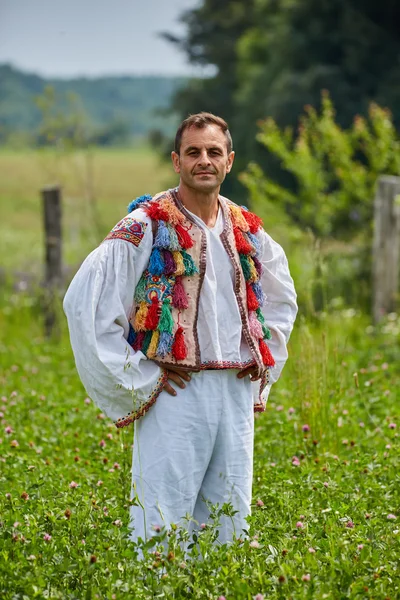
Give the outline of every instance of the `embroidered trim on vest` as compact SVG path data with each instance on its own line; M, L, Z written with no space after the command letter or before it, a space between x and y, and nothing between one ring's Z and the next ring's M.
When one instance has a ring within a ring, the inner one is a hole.
M104 241L110 239L121 239L127 241L131 243L137 247L139 246L145 234L147 226L147 222L138 221L130 217L126 217L115 226L106 237Z
M138 410L130 413L126 416L121 418L114 422L117 428L121 428L127 426L144 415L151 407L156 401L159 395L163 389L166 382L168 378L166 371L162 369L162 372L152 393L148 401Z
M255 361L251 358L244 361L203 361L200 366L200 370L237 369L243 369L247 368L251 366L256 366Z

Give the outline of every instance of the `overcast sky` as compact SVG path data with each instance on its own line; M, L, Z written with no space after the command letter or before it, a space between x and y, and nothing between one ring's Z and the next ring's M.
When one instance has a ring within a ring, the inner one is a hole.
M80 75L127 74L187 75L196 72L186 62L184 55L171 44L159 38L156 33L164 30L178 35L185 30L178 20L183 11L199 5L200 0L0 0L0 63L9 62L20 68L46 76L67 77Z

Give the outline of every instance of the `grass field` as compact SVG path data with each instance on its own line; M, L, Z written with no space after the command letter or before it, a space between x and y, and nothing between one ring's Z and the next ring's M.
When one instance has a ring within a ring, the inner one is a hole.
M400 481L399 477L400 317L392 313L380 328L373 328L365 314L334 301L329 310L306 318L301 309L290 344L290 357L281 381L273 387L266 413L256 414L253 494L250 539L226 547L215 542L216 526L211 522L201 533L188 558L183 556L179 543L185 532L179 529L167 536L164 531L145 547L145 561L137 561L137 546L127 539L133 428L118 430L87 399L76 372L64 319L59 342L43 339L41 296L34 291L18 294L3 286L0 292L0 597L5 600L56 599L153 599L262 600L357 599L394 600L400 597ZM99 240L88 235L87 222L91 214L69 162L57 166L52 155L0 153L0 176L1 236L2 263L7 268L40 272L42 245L38 190L56 178L64 183L66 252L68 264L77 264ZM150 151L99 152L94 159L95 189L105 230L122 216L130 199L147 191L151 193L170 185L168 167L159 165ZM228 511L229 507L216 507L215 516ZM166 538L170 547L164 552L161 543Z
M256 417L255 451L251 539L231 547L211 546L215 528L210 524L198 538L204 561L199 561L195 553L185 561L179 547L179 530L169 538L169 554L153 546L143 564L136 562L136 545L126 540L130 489L132 429L118 431L87 400L76 373L65 330L60 343L47 343L41 336L40 307L33 298L19 294L3 298L0 311L1 359L0 510L0 597L9 600L32 598L108 598L197 598L237 600L257 598L327 599L350 598L398 599L399 595L399 550L400 530L398 453L400 351L395 342L400 332L400 320L393 315L380 333L371 328L365 318L351 311L339 311L311 325L300 319L291 342L291 357L282 381L275 386L266 412Z

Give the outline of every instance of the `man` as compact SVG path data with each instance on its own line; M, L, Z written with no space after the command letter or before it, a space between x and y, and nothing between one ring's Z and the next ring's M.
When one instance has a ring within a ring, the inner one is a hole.
M185 514L193 515L192 531L208 521L208 504L231 502L236 512L233 517L223 517L219 533L220 542L228 542L246 530L246 518L250 512L253 459L254 411L262 411L272 383L277 380L287 357L286 345L297 313L296 295L284 252L263 229L257 216L220 195L220 187L235 160L231 137L225 120L208 113L189 116L179 127L172 156L173 168L180 177L179 187L154 196L144 196L131 203L129 214L117 224L100 246L89 255L72 282L64 301L77 368L87 391L103 411L122 427L134 422L134 442L132 476L132 496L138 500L131 508L132 539L146 539L161 527L181 523Z

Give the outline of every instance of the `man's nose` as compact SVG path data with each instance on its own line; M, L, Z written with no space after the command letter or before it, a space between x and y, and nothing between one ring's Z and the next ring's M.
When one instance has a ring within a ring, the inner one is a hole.
M200 155L199 158L199 164L203 166L211 164L210 161L207 151L208 150L203 150Z

